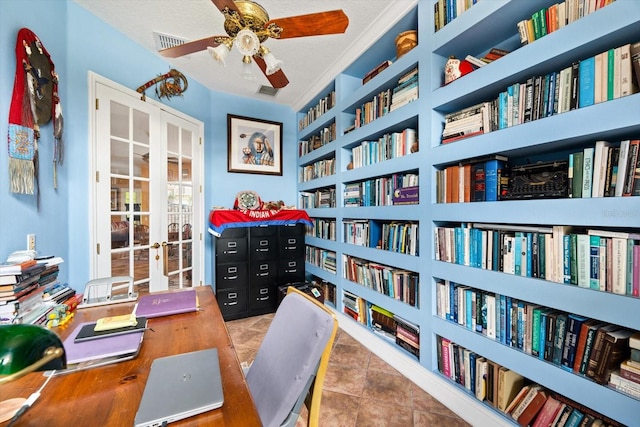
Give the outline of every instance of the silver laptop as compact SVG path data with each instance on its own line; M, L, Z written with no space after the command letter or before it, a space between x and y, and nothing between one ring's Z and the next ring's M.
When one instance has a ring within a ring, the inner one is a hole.
M217 349L214 348L155 359L152 363L149 375L134 422L135 427L151 427L163 425L221 407L223 403L223 394L219 362Z

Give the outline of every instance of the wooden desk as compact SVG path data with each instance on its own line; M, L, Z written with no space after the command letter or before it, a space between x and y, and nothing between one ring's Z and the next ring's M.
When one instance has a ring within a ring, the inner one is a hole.
M145 331L140 353L133 360L54 377L44 389L40 398L17 422L15 426L111 426L115 427L132 426L147 379L152 361L156 358L214 347L218 349L225 401L223 407L170 424L170 426L236 426L240 427L261 426L260 420L215 298L210 285L197 288L201 311L149 319L148 324L154 331ZM107 306L77 310L74 320L64 329L54 329L64 340L80 322L91 321L101 317L132 312L134 303L123 303ZM41 386L46 379L41 372L36 372L1 387L2 398L27 397Z

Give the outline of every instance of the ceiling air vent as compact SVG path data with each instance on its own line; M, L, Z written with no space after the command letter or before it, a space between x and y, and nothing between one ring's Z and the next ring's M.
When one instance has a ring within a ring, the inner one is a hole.
M278 92L279 89L274 88L269 86L261 85L257 93L262 94L264 94L270 96L275 96Z
M154 30L153 34L155 42L156 48L158 51L176 46L181 45L188 41L187 39L167 34L156 32Z

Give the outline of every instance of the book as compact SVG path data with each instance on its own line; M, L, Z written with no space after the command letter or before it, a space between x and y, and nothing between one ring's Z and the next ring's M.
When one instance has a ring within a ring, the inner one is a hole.
M588 319L585 317L572 313L567 316L567 324L564 345L560 364L561 368L572 372L574 364L581 332L582 330L582 326Z
M509 404L515 399L517 395L523 387L524 383L524 377L516 372L509 369L501 365L498 370L497 406L500 411L505 412Z
M595 57L592 56L579 62L579 66L578 71L579 71L578 106L580 108L586 107L594 104L595 100Z
M582 197L582 193L583 179L582 177L583 173L583 164L584 152L573 153L573 178L571 188L571 197L576 198Z
M376 76L381 72L387 68L392 64L392 61L388 60L384 60L378 65L373 69L367 73L364 77L361 84L365 84L370 80Z
M542 386L537 384L532 386L526 396L523 398L521 403L515 408L511 414L512 418L517 421L518 424L524 427L528 426L545 403L548 394Z
M576 355L574 361L573 369L574 373L585 374L588 363L590 352L592 347L595 334L600 327L605 324L594 319L588 319L582 325L576 348Z
M594 381L600 384L606 384L609 380L609 374L614 370L619 368L621 362L625 360L629 355L629 349L628 345L630 336L635 332L627 329L617 329L619 330L609 332L604 336L601 354L598 364L595 368L595 373L593 377Z
M163 316L197 311L199 306L196 291L194 288L184 290L160 293L154 293L141 296L134 309L134 314L139 317L153 318Z
M75 342L75 339L84 326L92 322L81 322L74 330L63 342L68 365L118 356L128 355L132 355L138 352L144 336L144 330L128 334L114 336L101 339L79 342Z
M137 317L135 325L103 330L95 330L97 323L89 323L83 326L75 338L74 342L91 341L89 340L100 339L130 333L138 332L147 328L147 319L143 317Z
M104 317L97 320L94 326L94 331L98 332L130 327L136 326L138 322L137 317L132 312L131 314L110 316Z
M23 261L16 261L14 262L10 261L0 262L0 275L19 275L29 268L36 265L36 259L30 259Z
M586 147L583 151L583 156L582 163L583 167L582 174L582 197L587 198L591 197L593 184L593 169L594 151L594 147Z
M594 337L592 347L589 356L586 372L585 371L586 376L593 379L596 373L596 369L600 362L601 358L605 335L610 332L611 332L621 328L617 325L611 324L607 324L600 327L596 332Z
M559 410L561 409L562 403L553 397L549 395L543 405L531 426L534 427L549 427L555 418Z
M522 401L528 393L532 386L530 385L524 385L517 393L508 405L504 411L506 414L510 415Z

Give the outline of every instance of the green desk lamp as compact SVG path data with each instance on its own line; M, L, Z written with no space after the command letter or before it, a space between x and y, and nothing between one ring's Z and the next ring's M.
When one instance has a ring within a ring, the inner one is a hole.
M10 325L0 325L0 387L4 384L17 379L29 373L40 370L66 369L66 358L63 345L59 337L53 332L41 326L26 324L12 324ZM23 398L17 398L0 402L0 422L7 420L21 407L28 401Z

